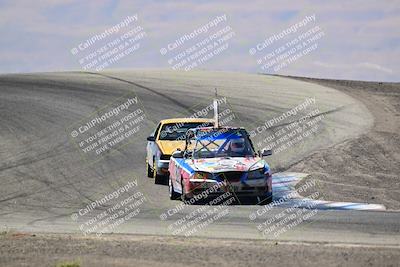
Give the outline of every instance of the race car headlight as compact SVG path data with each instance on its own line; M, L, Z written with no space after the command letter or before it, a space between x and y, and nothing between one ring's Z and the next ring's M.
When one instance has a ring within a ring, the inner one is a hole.
M265 178L264 172L264 168L262 168L252 171L248 172L248 176L247 179L249 180L256 179L260 179Z
M212 176L211 175L210 173L202 172L196 172L193 177L195 179L208 179Z

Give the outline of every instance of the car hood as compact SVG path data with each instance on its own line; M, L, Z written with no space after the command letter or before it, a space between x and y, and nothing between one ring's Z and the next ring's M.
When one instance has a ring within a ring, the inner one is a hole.
M259 157L228 157L226 158L215 158L197 159L189 160L188 164L194 171L198 171L214 173L224 172L231 171L249 171L265 167L265 161Z
M183 150L185 146L185 141L167 140L157 140L156 142L160 149L162 153L166 155L170 155L179 148L179 149Z

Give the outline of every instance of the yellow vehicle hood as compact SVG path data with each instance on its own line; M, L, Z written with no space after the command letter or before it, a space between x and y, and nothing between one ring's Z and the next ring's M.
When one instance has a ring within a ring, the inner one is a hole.
M156 142L160 149L163 154L170 155L179 148L182 150L183 150L185 146L185 142L184 140L182 141L161 140L157 140Z

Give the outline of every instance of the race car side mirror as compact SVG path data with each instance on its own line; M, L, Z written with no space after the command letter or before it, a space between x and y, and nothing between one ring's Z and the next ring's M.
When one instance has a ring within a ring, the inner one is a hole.
M154 142L155 141L155 137L153 136L149 136L148 138L147 136L147 141L153 141Z
M272 154L272 150L263 150L261 154L262 157L267 156L271 156Z
M172 157L175 158L183 158L183 152L179 150L178 150L174 152L173 151Z

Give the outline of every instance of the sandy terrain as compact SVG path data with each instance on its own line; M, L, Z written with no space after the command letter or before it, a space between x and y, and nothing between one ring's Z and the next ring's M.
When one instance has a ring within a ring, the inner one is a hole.
M300 80L315 83L333 88L345 93L362 102L374 116L374 123L372 129L358 138L349 140L327 149L317 151L312 155L291 166L290 170L311 173L310 178L319 180L319 188L327 200L340 201L378 203L383 204L389 209L400 210L400 87L400 83L387 83L331 80L296 78Z
M65 263L76 263L80 266L209 266L213 265L224 266L338 266L378 266L384 262L386 266L396 266L400 260L399 247L351 245L315 243L300 243L242 240L189 238L131 235L114 235L104 238L85 238L80 235L26 235L10 234L0 238L0 266L56 266Z

